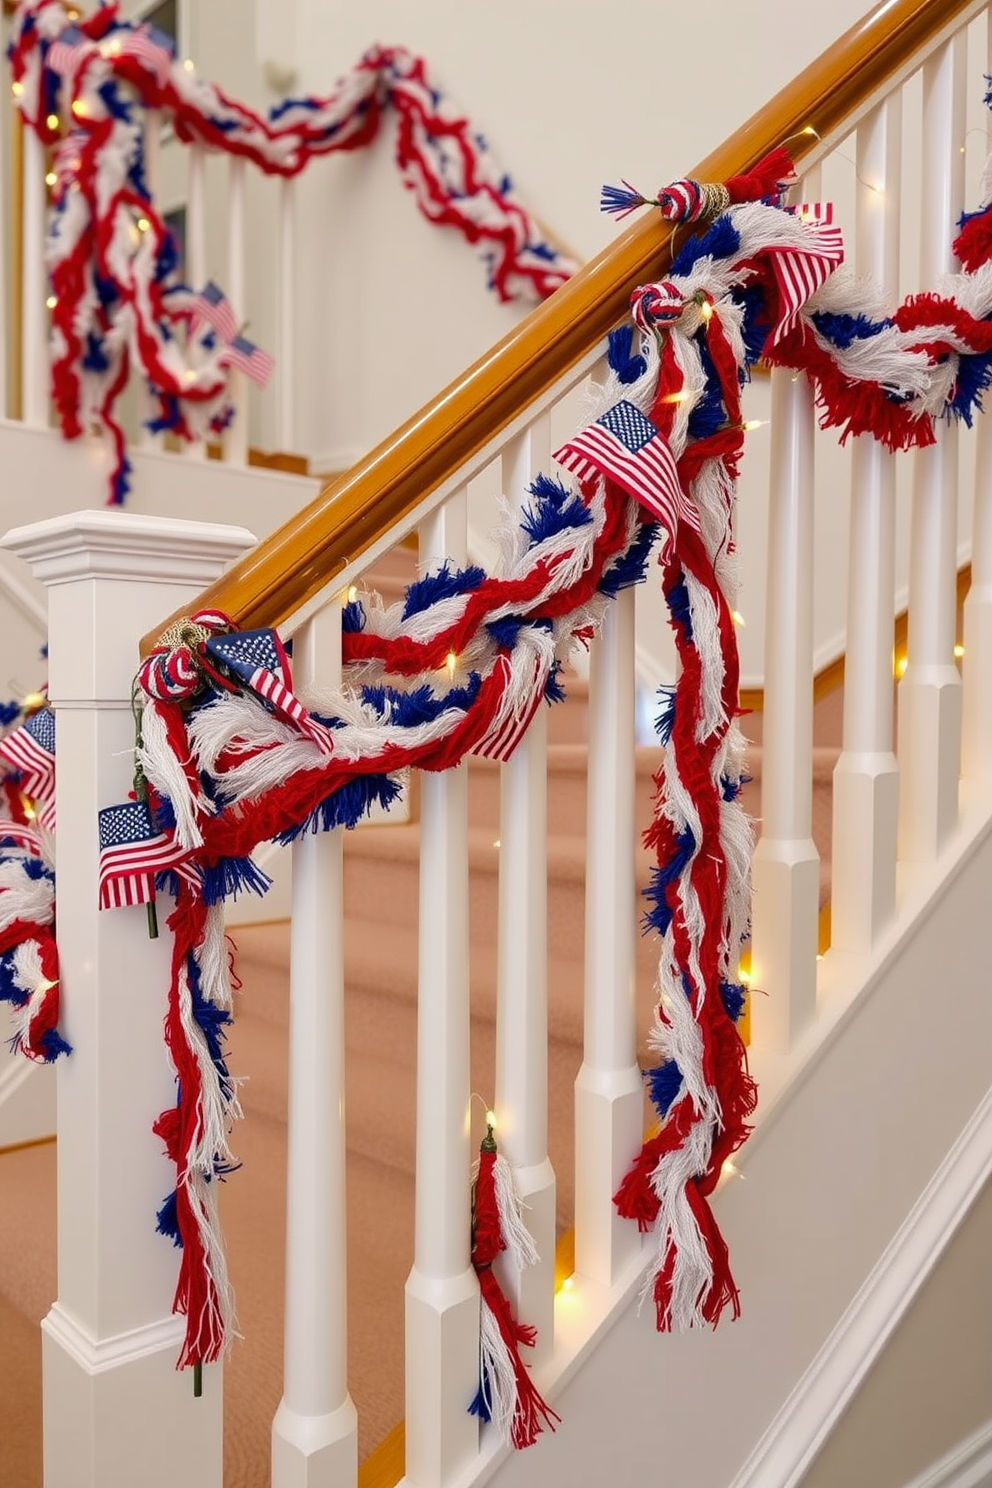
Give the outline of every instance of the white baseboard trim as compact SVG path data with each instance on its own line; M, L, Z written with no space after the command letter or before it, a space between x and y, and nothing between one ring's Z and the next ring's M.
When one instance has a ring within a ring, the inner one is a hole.
M966 1439L908 1484L905 1488L992 1488L992 1419L970 1437Z
M836 1423L943 1254L992 1171L992 1089L987 1094L822 1348L733 1480L730 1488L796 1488ZM984 1488L983 1480L979 1478L952 1482L955 1488Z

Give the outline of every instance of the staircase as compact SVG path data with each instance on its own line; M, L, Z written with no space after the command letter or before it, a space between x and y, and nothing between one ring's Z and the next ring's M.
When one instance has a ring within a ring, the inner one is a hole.
M909 668L900 694L901 846L887 845L892 722L883 738L895 587L877 531L894 513L870 456L856 455L844 714L829 755L813 751L811 403L786 372L772 384L773 490L754 943L751 1065L761 1088L760 1124L715 1199L743 1295L744 1317L716 1332L659 1338L636 1302L650 1249L609 1203L644 1126L636 1059L654 989L650 944L634 941L638 866L626 803L644 820L651 751L633 747L633 604L628 593L608 613L593 658L582 740L543 741L543 715L508 766L479 765L422 781L413 819L295 848L291 1033L272 969L285 961L285 930L260 926L242 932L246 980L232 1063L244 1070L286 1046L290 1201L283 1381L253 1396L249 1348L278 1356L276 1308L248 1323L240 1397L265 1436L274 1398L273 1484L353 1485L356 1461L403 1409L406 1459L382 1480L425 1487L638 1481L663 1467L668 1481L705 1488L798 1486L982 1192L992 1164L988 999L971 970L984 954L985 887L992 864L992 794L984 748L992 718L992 525L987 484L979 479L962 686L952 659L956 551L950 456L919 460L911 571ZM93 917L93 811L124 793L132 648L248 542L243 533L135 518L113 525L85 516L18 530L4 540L49 588L61 773L81 783L59 803L60 940L73 1059L60 1076L60 1294L44 1325L47 1488L130 1488L183 1478L204 1488L267 1480L236 1423L222 1449L221 1368L206 1370L202 1400L171 1369L179 1332L168 1316L174 1261L146 1224L166 1177L147 1127L171 1093L157 1041L160 1010L133 993L164 984L168 947L148 944L135 915ZM601 364L602 334L621 314L632 286L663 275L668 230L644 219L443 397L202 595L246 625L289 622L297 629L297 685L336 676L335 597L369 573L396 541L418 531L422 563L464 556L466 484L495 458L512 499L548 464L547 410ZM984 4L888 3L695 175L724 180L815 118L802 164L810 196L815 167L857 127L859 153L891 127L903 80L925 66L926 138L950 139L960 30L978 50L987 40ZM465 1174L482 1111L471 1090L509 1114L500 1137L527 1194L544 1261L518 1307L542 1325L535 1374L564 1423L529 1451L511 1455L463 1409L476 1358L477 1296L466 1284ZM254 1225L282 1202L267 1154L282 1143L280 1083L264 1077L247 1087L244 1153L261 1186L223 1193L241 1275L257 1261ZM357 1251L378 1279L348 1314L375 1313L376 1389L349 1383L344 1296L355 1286ZM832 949L818 961L815 921L823 899L813 798L826 795L836 745L831 838ZM574 1223L574 1273L554 1292L554 1237ZM397 1343L405 1312L405 1404L379 1336ZM541 997L546 959L548 1038L535 1053L527 1021ZM115 642L91 659L80 651L92 612ZM864 208L855 234L858 260L886 237ZM407 1253L391 1279L379 1231L389 1225ZM954 711L963 693L963 750L958 755ZM576 1124L563 1115L577 1068ZM472 1063L461 1041L472 1008ZM954 1008L935 1017L935 988ZM458 962L471 937L470 981ZM346 1064L349 1156L343 1153ZM233 1396L242 1361L227 1367Z

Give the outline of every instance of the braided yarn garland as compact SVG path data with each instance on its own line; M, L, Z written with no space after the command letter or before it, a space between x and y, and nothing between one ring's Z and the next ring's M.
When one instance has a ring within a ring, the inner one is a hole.
M578 265L551 245L463 114L433 87L424 61L402 48L372 47L326 98L289 99L263 118L172 57L172 41L149 26L135 26L121 18L117 0L103 4L87 18L69 24L60 0L21 0L8 49L15 100L25 123L52 152L51 216L45 257L52 285L52 391L63 435L70 440L97 425L111 438L115 456L109 501L120 504L127 491L129 470L124 435L115 410L133 362L147 381L156 409L147 427L193 441L221 432L230 421L229 370L235 365L264 387L273 361L239 333L232 308L213 284L195 291L178 280L176 246L150 194L145 174L144 119L150 109L171 123L179 140L244 158L266 173L291 178L318 156L365 147L376 137L388 106L398 114L396 157L401 177L428 221L457 229L486 261L490 287L502 301L540 301L561 285Z
M632 296L633 324L613 332L598 427L623 404L635 409L672 456L682 499L664 536L664 585L682 672L664 720L656 812L647 838L657 857L647 922L661 935L657 1015L651 1038L660 1061L646 1076L662 1125L646 1142L616 1198L621 1213L656 1231L657 1256L647 1282L662 1328L713 1322L738 1303L727 1251L708 1205L724 1163L746 1136L756 1097L736 1025L743 999L736 962L748 920L749 826L737 803L744 744L736 724L738 667L732 616L735 592L734 483L744 444L739 388L748 368L761 354L813 375L825 422L852 433L859 399L884 409L872 431L891 448L928 443L938 416L970 418L987 381L992 272L986 260L886 316L831 258L814 222L756 203L734 207L684 247L667 279ZM412 585L400 606L353 602L344 611L345 688L296 700L282 649L264 633L239 637L216 611L197 616L144 666L141 761L154 828L171 844L168 870L149 877L174 894L172 975L166 1029L180 1097L155 1125L176 1167L176 1188L161 1209L158 1226L184 1250L174 1306L188 1318L180 1365L216 1359L230 1337L232 1304L213 1204L217 1175L233 1166L227 1131L239 1108L222 1047L231 1005L231 973L223 936L222 899L266 884L249 855L258 842L356 822L374 801L387 805L397 792L396 773L410 766L444 770L474 751L507 758L541 699L560 697L557 670L574 645L587 642L612 595L641 578L659 529L607 463L566 483L541 475L521 520L504 525L499 576L445 566ZM787 295L775 261L806 254L826 261L828 273L801 305ZM252 668L237 672L231 659L244 641Z

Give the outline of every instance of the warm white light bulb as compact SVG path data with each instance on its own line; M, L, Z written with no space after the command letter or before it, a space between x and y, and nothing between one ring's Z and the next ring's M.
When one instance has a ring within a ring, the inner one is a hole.
M50 310L56 308L58 302L56 296L50 295L46 300L46 307Z
M495 1129L496 1123L495 1113L490 1108L486 1112L486 1123L488 1128Z
M46 117L46 122L49 129L54 130L58 128L60 123L58 114L51 113Z

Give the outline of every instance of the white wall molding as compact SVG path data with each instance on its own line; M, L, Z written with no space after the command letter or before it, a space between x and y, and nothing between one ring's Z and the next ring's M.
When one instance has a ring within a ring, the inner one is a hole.
M796 1488L841 1415L939 1261L992 1171L992 1093L990 1089L826 1342L733 1481L733 1488ZM957 1479L933 1479L933 1486L953 1482L957 1488ZM977 1488L982 1479L967 1479L968 1488ZM990 1438L988 1463L992 1467L992 1442Z
M959 1444L906 1486L906 1488L992 1488L992 1419L970 1437Z

